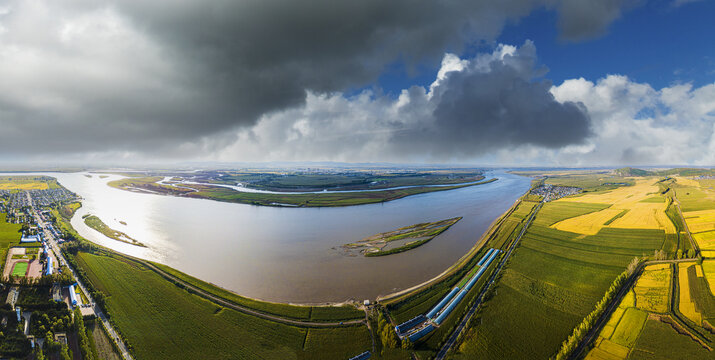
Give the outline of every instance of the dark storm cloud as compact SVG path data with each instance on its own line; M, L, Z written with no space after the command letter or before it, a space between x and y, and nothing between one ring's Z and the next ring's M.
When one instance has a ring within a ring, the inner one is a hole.
M623 10L633 6L639 1L637 0L568 0L560 2L559 9L559 26L562 38L568 40L574 41L592 38L603 34L606 30L609 24L620 17Z
M529 0L493 1L426 1L394 0L333 1L255 0L233 1L124 1L112 2L76 1L65 4L53 1L0 1L0 124L8 130L0 134L0 150L21 153L124 151L183 156L231 141L227 130L253 125L261 116L305 105L306 92L327 93L358 88L373 83L388 64L400 60L411 66L424 63L435 64L445 51L459 51L463 44L496 37L506 20L524 16L540 3ZM548 0L542 3L560 10L565 37L578 37L599 30L613 20L614 4L606 7L610 11L592 11L594 5L585 1L573 6ZM536 97L509 116L551 116L555 110L542 104L549 99L536 99L547 84L527 84L515 85L511 92ZM464 89L461 103L440 106L437 112L447 118L467 109L468 97L479 95ZM589 24L587 28L572 27L572 17ZM34 146L23 146L29 133L36 141ZM557 146L558 141L541 140L545 146ZM220 135L218 143L205 140Z
M501 57L494 57L487 63L475 59L463 70L450 72L433 90L434 94L429 101L434 104L433 121L430 126L401 132L396 140L399 145L414 152L416 147L423 147L430 150L434 157L449 157L459 153L464 157L480 155L490 151L527 145L552 148L581 143L591 134L589 114L583 104L571 102L558 103L550 92L551 82L541 79L547 69L537 66L536 50L532 42L528 42L519 48Z
M579 102L557 101L551 93L551 83L543 78L546 69L537 65L536 51L532 42L528 41L519 48L506 45L497 46L492 53L479 54L469 59L462 59L452 54L445 55L436 80L427 88L416 86L403 90L397 100L387 96L377 96L369 90L351 98L341 94L323 95L309 94L306 105L263 117L257 125L239 134L239 140L223 154L229 158L236 155L260 157L271 160L298 160L302 159L367 161L371 159L425 161L468 160L506 149L516 152L534 147L542 149L555 149L570 145L581 144L591 136L591 119L585 107Z

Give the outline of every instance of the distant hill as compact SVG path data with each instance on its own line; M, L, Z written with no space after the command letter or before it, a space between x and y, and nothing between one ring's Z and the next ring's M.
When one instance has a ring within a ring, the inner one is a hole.
M626 177L643 176L650 176L655 174L652 172L640 169L628 167L617 169L616 168L615 172L617 175Z
M655 170L651 171L629 167L625 167L614 170L614 173L619 176L628 177L658 176L672 176L676 175L681 176L692 176L715 175L715 169L705 168L675 168L664 170Z
M715 175L715 170L707 168L674 168L672 169L664 170L656 172L659 175L664 175L669 176L671 175L690 176Z

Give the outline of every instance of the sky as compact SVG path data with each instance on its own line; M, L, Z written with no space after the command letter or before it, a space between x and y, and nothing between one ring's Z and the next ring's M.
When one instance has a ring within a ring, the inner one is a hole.
M0 0L0 163L135 164L184 161L203 162L319 161L470 164L490 166L520 166L715 165L715 21L715 0L518 0L498 1L476 0L365 0L356 2L273 0L210 1Z

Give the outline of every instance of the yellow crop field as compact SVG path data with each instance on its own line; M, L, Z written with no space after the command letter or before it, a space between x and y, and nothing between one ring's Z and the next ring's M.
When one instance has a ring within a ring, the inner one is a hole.
M638 308L652 312L660 313L664 313L668 312L669 295L671 274L671 269L669 264L661 264L659 265L652 265L645 268L643 273L638 280L634 288L636 296L636 304Z
M594 347L587 355L584 359L587 360L618 360L625 359L614 355L602 350L598 347Z
M552 227L562 231L567 231L580 234L593 235L597 234L606 222L623 211L619 209L608 208L597 212L590 213L561 221L553 225Z
M715 209L711 210L705 210L693 211L682 213L685 219L691 232L696 233L708 231L715 230Z
M702 250L701 253L703 257L708 258L715 258L715 250Z
M615 343L609 340L604 339L598 347L606 352L619 357L619 358L624 359L627 357L630 349L624 346Z
M0 181L0 190L44 190L49 188L47 183L43 182L35 181Z
M702 268L705 276L708 282L711 292L715 293L715 260L705 260L702 264Z
M635 186L619 188L602 194L589 194L573 198L562 198L557 201L613 204L609 208L599 211L564 220L553 225L555 229L587 235L595 235L604 227L634 229L662 229L667 233L675 233L676 229L665 213L667 203L639 202L644 199L649 198L658 193L658 187L654 185L654 179L638 180ZM616 216L626 211L620 218Z
M709 231L705 232L693 234L693 237L698 244L702 250L715 250L715 231Z
M679 293L680 297L679 300L679 308L681 313L700 326L702 322L702 315L696 310L695 305L690 296L689 279L688 281L687 269L691 266L695 265L691 263L679 263L679 272L678 276L680 292Z
M658 213L662 213L662 216L665 217L665 204L653 203L634 203L629 208L630 210L626 214L609 225L609 227L621 228L644 229L656 229L665 228L670 221L664 222L658 219ZM674 229L668 229L673 233L674 233Z
M687 186L700 187L700 183L696 180L690 179L691 178L679 177L675 177L676 181L680 184Z
M650 197L659 192L659 187L653 183L657 180L653 179L642 179L636 181L636 184L632 186L621 187L604 193L596 194L587 194L582 196L571 198L568 197L557 200L560 201L584 202L591 203L608 203L616 205L635 203Z

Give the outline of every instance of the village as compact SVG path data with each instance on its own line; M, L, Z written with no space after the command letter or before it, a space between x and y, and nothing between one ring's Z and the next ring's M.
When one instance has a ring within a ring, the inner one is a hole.
M8 250L3 254L2 279L0 286L0 300L4 301L0 309L0 350L13 358L44 358L44 354L59 359L81 359L79 327L78 323L95 318L94 304L88 295L77 282L58 246L65 241L65 236L52 224L55 220L51 211L55 208L77 200L77 195L63 188L0 191L0 229L3 244Z

